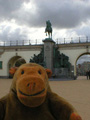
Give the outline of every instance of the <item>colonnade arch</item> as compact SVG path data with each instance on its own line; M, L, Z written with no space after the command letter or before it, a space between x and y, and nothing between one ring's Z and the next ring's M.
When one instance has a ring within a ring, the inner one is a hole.
M26 60L20 56L13 56L13 58L12 56L8 62L8 72L9 74L9 70L11 67L15 67L17 62L20 60L23 60L23 63L26 63ZM17 67L18 67L18 66L17 65Z
M86 55L90 55L90 52L87 52L80 54L77 58L75 62L75 72L77 77L77 68L76 65L77 67L77 62L81 56Z

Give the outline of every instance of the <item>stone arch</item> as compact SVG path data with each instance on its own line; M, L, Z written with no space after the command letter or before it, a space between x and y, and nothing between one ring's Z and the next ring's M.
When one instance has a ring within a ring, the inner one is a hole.
M77 61L80 57L84 55L88 55L89 54L90 56L90 52L87 52L80 54L77 58L75 62L75 75L78 75L76 74L77 72L76 65Z
M26 60L20 56L13 56L13 57L9 59L8 64L8 72L9 74L9 70L11 67L15 67L15 63L20 59L22 58L25 62L26 64Z

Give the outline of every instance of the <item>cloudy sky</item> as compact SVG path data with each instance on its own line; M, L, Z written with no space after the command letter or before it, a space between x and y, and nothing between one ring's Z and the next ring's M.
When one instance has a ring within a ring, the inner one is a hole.
M31 42L32 42L37 39L38 41L38 42L45 38L46 36L45 32L46 22L48 20L50 20L52 24L53 32L53 36L52 36L54 40L62 38L68 38L75 37L73 38L82 37L86 37L86 36L90 37L90 0L48 0L0 0L0 41L4 41L25 40L31 40Z

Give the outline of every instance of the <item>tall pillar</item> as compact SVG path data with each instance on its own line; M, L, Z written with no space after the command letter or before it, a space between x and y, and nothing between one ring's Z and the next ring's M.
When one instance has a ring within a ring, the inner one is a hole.
M52 70L53 72L53 48L55 44L55 43L51 38L47 38L43 41L44 43L44 60L46 64L46 67Z

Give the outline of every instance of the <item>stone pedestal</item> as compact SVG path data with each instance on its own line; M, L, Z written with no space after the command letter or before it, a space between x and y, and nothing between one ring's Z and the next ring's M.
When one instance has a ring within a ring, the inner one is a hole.
M55 44L55 43L51 38L47 38L43 41L44 43L44 60L46 64L46 67L52 70L53 72L53 48Z
M55 68L54 70L54 74L58 77L67 77L68 75L68 69L66 68Z

